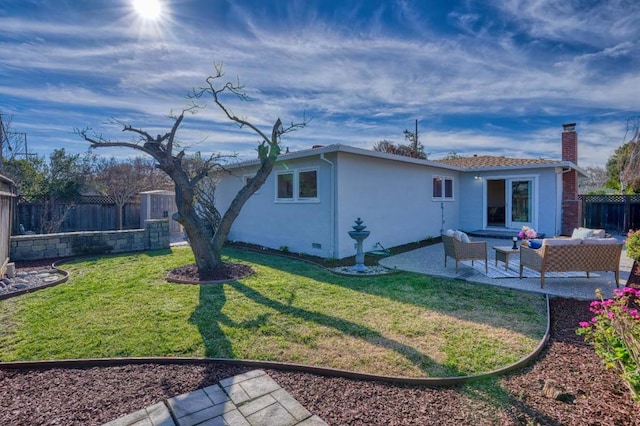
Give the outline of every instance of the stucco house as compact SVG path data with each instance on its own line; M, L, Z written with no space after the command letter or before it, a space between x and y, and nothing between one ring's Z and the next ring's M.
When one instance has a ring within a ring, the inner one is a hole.
M577 190L578 175L583 174L577 166L577 137L574 123L564 124L562 135L562 158L558 160L512 158L489 156L477 156L437 161L416 159L338 144L282 154L266 182L246 203L231 229L229 240L246 242L278 249L286 246L290 251L310 254L328 258L342 258L355 254L354 241L348 235L356 218L361 217L371 234L363 243L366 251L375 249L378 242L386 248L440 235L447 228L469 231L493 231L515 236L524 224L546 235L570 234L580 224L581 214ZM258 169L258 160L236 164L229 168L232 173L223 176L216 189L217 207L224 211L245 181Z

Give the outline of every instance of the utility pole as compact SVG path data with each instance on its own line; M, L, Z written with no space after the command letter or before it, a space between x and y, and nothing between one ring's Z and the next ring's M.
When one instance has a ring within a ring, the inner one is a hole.
M2 119L2 114L0 111L0 172L2 172L3 168L3 153L4 145L3 147L4 137L4 125Z
M418 119L416 119L415 122L415 130L414 153L416 156L417 159L418 151Z

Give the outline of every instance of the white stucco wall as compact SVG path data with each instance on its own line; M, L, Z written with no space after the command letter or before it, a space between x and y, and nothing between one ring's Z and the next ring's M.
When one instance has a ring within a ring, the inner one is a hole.
M423 239L430 236L437 237L440 233L443 212L440 201L432 201L432 178L434 174L454 177L454 196L459 192L457 172L446 172L423 165L363 156L340 152L337 159L337 217L336 221L338 253L339 258L355 255L354 242L348 235L357 217L361 217L371 234L364 242L364 251L372 250L378 241L385 247L391 247ZM458 220L458 196L453 202L443 202L446 224L456 224Z
M331 246L331 169L328 163L319 160L319 155L314 157L282 161L277 163L264 185L248 200L232 227L228 239L256 244L277 249L286 246L291 251L325 257L333 257ZM276 175L277 171L307 169L311 167L318 169L318 200L307 202L284 202L276 201ZM234 176L224 175L216 190L216 203L222 215L243 184L243 176L254 174L258 166L233 170Z
M486 187L488 179L531 178L534 182L533 225L538 231L547 235L557 235L559 227L559 199L561 188L557 182L561 169L541 168L461 172L414 160L398 161L387 155L371 155L358 150L327 147L316 151L296 153L280 159L264 185L245 205L230 232L229 239L257 244L277 249L286 245L291 251L326 257L342 258L355 254L354 241L348 235L357 217L361 217L371 234L364 242L364 251L374 250L377 242L387 248L439 235L441 230L450 228L471 231L486 229ZM318 200L310 202L284 202L276 200L276 174L282 170L303 170L315 167L318 172ZM257 166L234 170L234 176L224 176L218 187L216 197L218 206L223 213L243 183L243 177L254 174ZM435 175L453 179L454 201L434 201L432 180Z

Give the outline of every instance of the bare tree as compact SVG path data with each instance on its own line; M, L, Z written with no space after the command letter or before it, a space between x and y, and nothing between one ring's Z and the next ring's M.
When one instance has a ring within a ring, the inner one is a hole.
M640 181L640 116L634 116L627 120L626 130L624 140L628 140L631 145L629 156L625 164L621 168L621 176L620 174L621 186L623 189L628 186L634 186L638 189L638 181Z
M116 205L116 213L117 229L123 229L123 208L126 203L130 202L135 195L143 191L155 189L168 189L171 185L164 173L155 168L153 161L138 157L124 161L119 161L113 158L99 162L94 173L92 181L93 185L97 191L110 197Z
M189 167L192 163L186 161L184 148L174 153L179 148L176 139L176 134L184 118L185 113L200 107L196 105L183 111L177 116L171 129L163 135L153 136L144 130L122 123L124 132L132 132L139 140L132 142L105 140L100 135L90 136L88 128L77 132L94 148L103 147L126 147L141 151L154 159L157 167L165 172L174 183L176 204L178 211L177 221L184 227L194 254L200 277L206 276L222 264L221 251L233 223L250 196L260 188L270 174L281 151L280 141L283 135L306 126L306 121L291 124L285 127L279 118L274 123L269 134L265 133L253 123L236 115L222 103L220 97L226 94L232 94L243 100L249 99L241 83L228 82L223 85L218 85L218 80L224 76L222 65L217 64L213 75L207 78L205 87L194 91L191 98L195 101L206 96L211 96L214 102L227 118L242 128L248 128L257 135L260 141L257 149L260 166L255 176L248 180L239 191L224 214L220 214L213 203L198 195L202 183L212 172L223 169L221 154L213 154L196 168ZM216 212L220 220L212 224L210 219L210 212Z
M580 188L579 191L582 194L588 193L593 191L604 190L607 179L607 172L605 168L600 166L588 166L584 168L586 174L586 178L580 180L579 185Z

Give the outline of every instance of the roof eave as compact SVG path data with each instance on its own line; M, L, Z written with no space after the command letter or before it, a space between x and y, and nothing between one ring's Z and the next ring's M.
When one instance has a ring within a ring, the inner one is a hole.
M464 171L465 169L455 166L440 163L436 161L413 158L399 155L381 152L339 144L326 145L327 146L298 151L282 154L278 157L277 161L282 161L309 157L328 153L341 152L370 157L402 162L429 166L447 169L451 170ZM254 166L260 164L259 158L235 163L225 167L231 169Z

